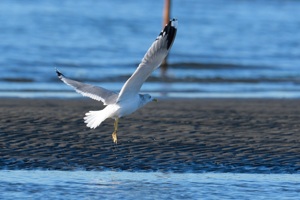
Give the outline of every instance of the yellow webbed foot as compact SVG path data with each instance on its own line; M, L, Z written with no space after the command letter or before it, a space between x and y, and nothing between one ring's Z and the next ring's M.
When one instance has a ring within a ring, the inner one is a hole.
M115 144L117 144L117 131L114 131L112 134L112 139Z
M114 132L112 134L112 138L114 143L117 144L117 134L118 126L119 118L116 118L114 124Z

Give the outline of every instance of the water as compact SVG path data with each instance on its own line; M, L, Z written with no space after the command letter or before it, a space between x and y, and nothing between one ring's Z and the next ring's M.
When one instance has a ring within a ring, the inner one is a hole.
M59 81L54 71L55 66L66 75L75 79L118 91L135 69L142 57L161 29L163 2L159 1L114 0L110 1L34 0L1 0L0 5L0 97L80 97L73 90ZM179 21L178 34L169 57L170 67L166 78L162 80L157 70L143 87L143 92L148 92L156 96L177 97L217 97L262 98L300 98L300 1L288 0L257 1L249 0L198 0L178 1L172 3L172 13ZM298 199L300 191L300 174L261 174L255 169L252 174L220 173L146 173L136 172L50 171L0 170L0 199L177 199Z
M195 174L185 173L181 174L167 173L144 173L116 172L108 171L104 172L82 171L75 171L71 172L63 171L5 171L0 171L0 198L3 199L93 199L221 199L272 199L299 199L300 185L300 176L288 174L241 174L219 173L205 173Z
M1 0L0 8L0 97L80 97L70 88L62 84L55 75L54 68L57 67L69 77L118 91L135 69L145 52L161 29L163 1L141 1L129 0L125 2L120 0L108 1L84 1L76 2L69 0L20 1L16 0ZM244 1L228 0L192 0L190 1L174 1L172 5L172 15L179 19L179 28L176 40L169 57L170 66L166 80L161 80L160 71L156 71L141 90L157 96L178 97L219 97L300 98L300 34L300 2L292 0L255 1L249 0Z

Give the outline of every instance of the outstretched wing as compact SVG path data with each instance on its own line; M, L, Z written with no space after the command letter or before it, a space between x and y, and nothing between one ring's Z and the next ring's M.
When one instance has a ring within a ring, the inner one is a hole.
M114 104L116 101L118 97L118 94L112 91L99 87L88 84L83 83L67 78L60 72L56 69L56 73L57 73L59 79L61 80L66 84L74 88L76 92L77 92L83 95L84 96L86 96L98 101L102 101L104 104L105 105Z
M130 97L138 94L142 85L154 70L157 69L167 55L174 41L176 35L177 29L177 20L172 18L164 28L156 39L146 53L143 58L141 62L136 70L123 86L120 92L119 97L117 101L121 101Z

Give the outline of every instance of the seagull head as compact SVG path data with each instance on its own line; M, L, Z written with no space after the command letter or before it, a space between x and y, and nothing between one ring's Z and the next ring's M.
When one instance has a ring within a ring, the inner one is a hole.
M140 96L141 104L139 105L143 106L150 102L155 101L153 102L157 102L157 99L153 98L151 95L147 94L140 94Z

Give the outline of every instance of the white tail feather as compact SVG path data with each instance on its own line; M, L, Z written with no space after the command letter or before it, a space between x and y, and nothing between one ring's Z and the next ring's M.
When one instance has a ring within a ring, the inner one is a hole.
M87 115L84 118L85 121L83 121L87 124L86 126L92 129L95 129L97 127L108 117L103 110L99 110L101 111L90 111L84 115Z

